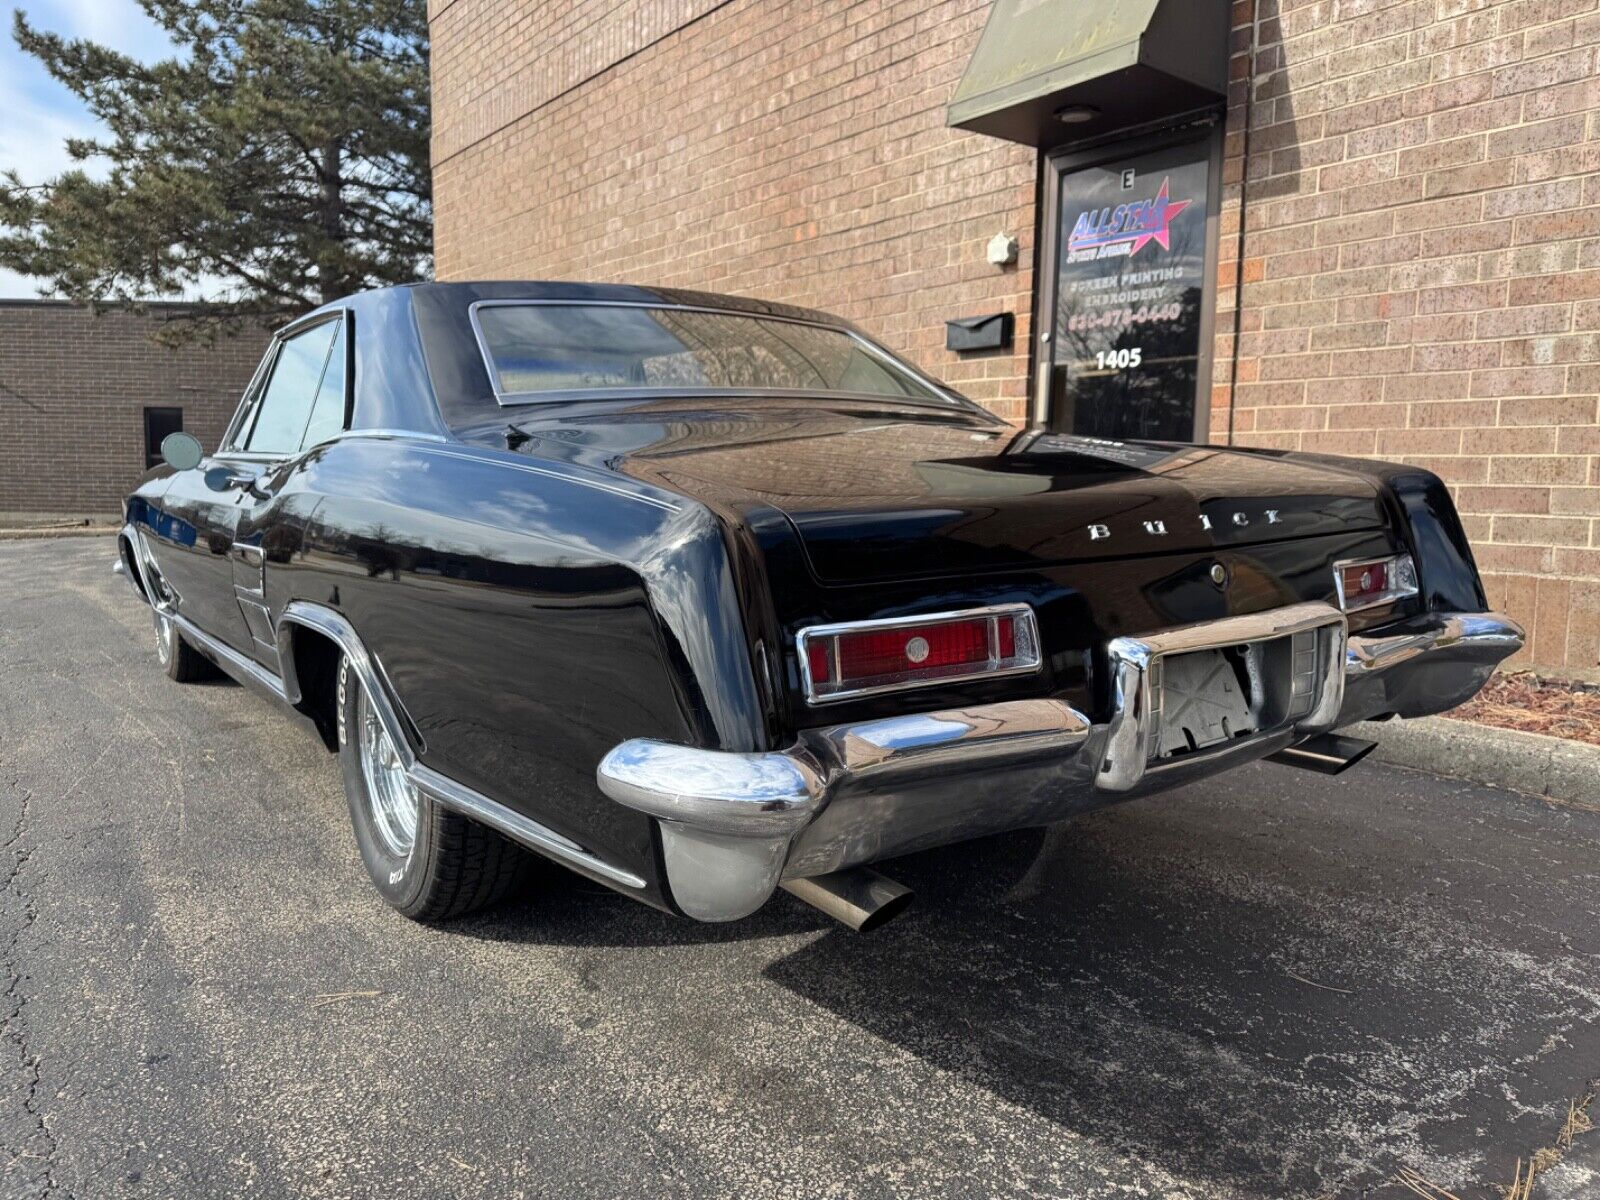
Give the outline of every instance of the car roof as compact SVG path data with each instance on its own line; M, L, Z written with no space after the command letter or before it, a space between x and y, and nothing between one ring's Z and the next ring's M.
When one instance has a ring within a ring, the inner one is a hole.
M510 301L672 305L799 320L859 333L849 321L827 313L771 301L699 291L628 284L569 281L499 280L406 284L363 291L321 307L278 331L282 336L339 310L352 316L357 326L355 396L352 429L408 429L433 436L498 417L500 412L471 321L473 304Z

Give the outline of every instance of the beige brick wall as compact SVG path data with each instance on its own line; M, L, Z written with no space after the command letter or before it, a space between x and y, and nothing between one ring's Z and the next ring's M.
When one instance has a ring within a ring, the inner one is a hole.
M989 10L987 0L824 3L769 0L586 0L557 6L519 0L433 0L436 245L439 278L571 278L648 283L754 295L839 312L1009 418L1022 419L1026 383L1036 160L1031 150L945 129L943 112ZM1017 352L960 360L943 350L945 319L1004 310L1018 314ZM985 261L985 243L1002 229L1023 241L1020 268L997 269Z
M1230 107L1214 437L1248 444L1381 457L1421 464L1445 477L1455 492L1494 602L1527 623L1533 636L1523 660L1584 674L1600 663L1600 191L1600 0L1261 0L1252 89L1246 95L1256 15L1249 0L1235 5L1235 85ZM1240 178L1249 103L1242 308L1235 313Z
M114 310L97 314L63 302L0 300L0 514L117 515L123 499L145 471L144 406L182 407L185 428L214 450L267 344L265 332L246 332L212 346L194 345L172 351L151 340L168 313L159 305L147 316Z

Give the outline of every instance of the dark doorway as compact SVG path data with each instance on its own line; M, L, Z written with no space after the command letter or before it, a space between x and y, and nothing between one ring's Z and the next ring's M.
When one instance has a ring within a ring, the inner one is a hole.
M1205 440L1214 305L1217 130L1211 125L1093 151L1052 155L1045 164L1046 275L1041 281L1039 418L1054 431L1106 438L1140 438L1181 441Z
M183 411L181 407L145 407L143 411L144 419L145 469L154 468L161 460L160 446L163 440L172 433L181 432L183 428Z

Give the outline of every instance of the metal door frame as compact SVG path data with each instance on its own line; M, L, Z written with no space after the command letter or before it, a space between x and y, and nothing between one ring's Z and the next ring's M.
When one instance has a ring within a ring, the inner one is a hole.
M1196 381L1194 441L1208 442L1214 364L1224 127L1221 113L1212 113L1122 141L1065 147L1040 155L1042 177L1038 212L1039 228L1033 331L1033 392L1030 404L1030 425L1045 428L1049 419L1049 394L1059 270L1059 238L1062 177L1066 173L1186 143L1208 144L1209 159L1204 266Z

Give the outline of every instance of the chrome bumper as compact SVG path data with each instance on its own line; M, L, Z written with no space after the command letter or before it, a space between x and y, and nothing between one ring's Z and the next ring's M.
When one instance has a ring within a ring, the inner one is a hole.
M1495 614L1434 614L1392 626L1380 635L1347 637L1344 615L1327 604L1312 603L1111 642L1113 713L1099 725L1060 700L1029 699L809 730L787 751L729 754L640 739L621 743L598 765L598 785L611 799L659 819L668 881L677 904L690 916L709 921L738 919L761 906L782 879L807 877L1005 830L1050 824L1086 810L1178 786L1269 755L1319 732L1387 713L1410 717L1442 712L1474 696L1499 662L1523 646L1523 632L1513 621ZM1160 665L1167 656L1206 649L1268 643L1294 647L1296 716L1221 746L1159 759Z

